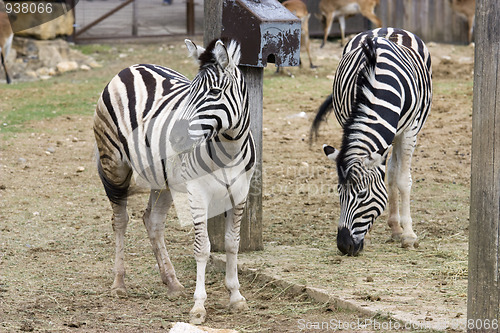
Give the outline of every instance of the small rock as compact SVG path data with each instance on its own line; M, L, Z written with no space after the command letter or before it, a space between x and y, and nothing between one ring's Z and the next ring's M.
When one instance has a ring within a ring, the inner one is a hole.
M55 152L55 148L53 147L48 147L46 151L46 152L51 153L51 154Z
M366 282L373 282L374 280L372 276L368 276L367 278L366 276Z
M46 67L41 67L36 70L36 74L38 77L42 77L49 76L50 70Z
M92 68L99 68L103 66L95 61L90 61L92 62L89 62L86 64Z
M37 75L35 71L31 70L27 70L25 73L25 75L32 79L36 79L37 77Z
M18 159L17 163L20 164L26 164L27 162L27 160L26 159L21 157L21 158Z
M91 69L90 66L84 64L83 63L80 67L81 70L88 71Z
M85 167L81 166L77 168L76 172L79 173L84 172L85 171Z
M169 332L170 333L237 333L237 331L236 330L228 329L217 329L211 328L204 326L195 326L187 323L177 322L172 327Z
M372 301L372 302L381 301L381 297L378 295L368 295L366 298L367 300Z
M78 69L78 63L74 61L62 61L57 64L57 71L60 73L64 73L69 71L73 71Z

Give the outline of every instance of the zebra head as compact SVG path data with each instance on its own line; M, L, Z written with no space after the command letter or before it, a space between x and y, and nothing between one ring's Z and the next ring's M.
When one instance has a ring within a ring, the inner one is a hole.
M341 161L340 151L330 146L324 145L323 149L328 158L337 163L337 167L339 182L338 189L340 200L341 213L338 226L337 243L338 248L343 254L356 255L363 249L365 235L369 231L375 220L385 209L387 202L387 190L384 182L385 172L385 161L388 150L384 154L374 153L369 156L354 159L346 164Z
M205 49L186 39L185 42L191 57L195 59L199 65L199 71L191 83L185 109L181 117L174 125L169 139L175 151L181 152L221 135L228 140L233 140L242 136L242 132L248 130L248 100L246 86L238 66L241 53L239 43L233 40L221 39L215 40Z

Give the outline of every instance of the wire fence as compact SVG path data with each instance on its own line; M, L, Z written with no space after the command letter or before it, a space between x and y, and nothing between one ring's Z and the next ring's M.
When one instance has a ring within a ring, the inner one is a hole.
M199 34L203 33L203 0L96 0L80 0L75 8L75 37L80 40L89 39L116 38L176 35Z

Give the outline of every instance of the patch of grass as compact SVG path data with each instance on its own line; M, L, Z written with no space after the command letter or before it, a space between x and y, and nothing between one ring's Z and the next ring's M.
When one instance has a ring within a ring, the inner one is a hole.
M297 102L291 106L296 108L308 102L312 102L314 106L312 111L319 107L318 100L321 100L331 93L331 80L326 77L326 73L320 72L315 74L307 71L299 71L295 68L289 69L294 72L294 78L284 74L274 74L274 66L270 66L270 68L266 68L264 76L264 95L265 107L268 100L272 103L282 104L289 104L291 96L295 96ZM317 87L320 86L324 89L311 90L311 87ZM307 91L307 97L304 96Z
M27 122L54 118L63 115L89 115L93 114L100 92L110 78L98 75L80 80L75 80L75 74L66 76L54 78L49 81L43 82L25 82L3 87L2 98L0 102L0 133L9 133L23 131Z
M454 96L457 94L472 95L473 84L473 80L458 81L460 80L437 80L433 82L433 89L435 95L446 96Z
M86 55L102 54L106 54L111 52L112 48L112 46L108 44L87 44L83 45L75 45L73 48L80 51L82 53Z
M74 46L73 48L86 55L90 55L104 66L90 71L78 71L51 78L47 81L17 82L11 85L2 85L2 90L0 96L0 134L5 138L10 134L25 131L28 123L68 115L92 115L101 92L109 81L122 69L137 63L154 63L169 67L193 79L198 67L187 57L187 51L183 46L163 45L114 45L90 44Z

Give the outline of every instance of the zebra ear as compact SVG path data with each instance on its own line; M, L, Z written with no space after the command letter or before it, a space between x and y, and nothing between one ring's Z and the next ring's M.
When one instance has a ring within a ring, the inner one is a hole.
M218 40L216 43L213 53L215 58L222 68L227 69L231 69L239 65L241 55L240 46L235 40L231 40L226 47L222 41Z
M323 148L324 152L327 157L331 160L335 162L337 162L337 158L339 154L339 150L335 149L335 148L325 144L324 143Z
M189 57L193 58L199 65L199 56L206 50L202 47L200 47L198 46L190 40L189 39L185 39L185 43L187 47L189 53Z
M373 167L381 165L385 165L386 161L389 151L392 146L387 147L389 148L379 150L378 152L372 152L370 156L365 159L365 166L369 168L373 168Z
M215 58L220 65L221 67L225 69L230 63L230 58L227 50L225 45L221 42L223 41L218 40L216 43L213 53L215 57Z

